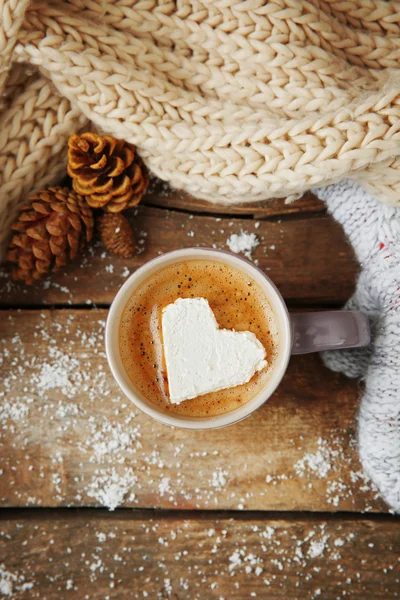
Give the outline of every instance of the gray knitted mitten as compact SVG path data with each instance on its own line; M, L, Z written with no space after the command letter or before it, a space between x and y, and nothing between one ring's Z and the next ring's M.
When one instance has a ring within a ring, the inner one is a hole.
M372 328L372 343L370 347L356 350L332 351L324 353L323 358L329 369L342 372L350 377L362 377L365 382L365 392L360 406L358 436L360 458L366 472L378 488L386 501L395 511L400 511L400 209L380 203L354 182L346 181L314 191L325 202L329 212L343 227L354 249L362 268L354 295L346 305L347 309L360 310L369 316Z

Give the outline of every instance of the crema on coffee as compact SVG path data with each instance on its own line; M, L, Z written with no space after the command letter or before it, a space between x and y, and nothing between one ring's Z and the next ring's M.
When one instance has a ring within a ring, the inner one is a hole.
M122 314L119 333L120 356L125 369L138 393L160 410L172 415L196 417L211 417L233 411L254 398L267 384L275 365L278 354L279 334L276 317L265 291L247 274L236 268L216 260L196 259L181 261L165 267L152 274L134 290ZM168 381L164 358L161 321L163 308L181 298L206 298L220 327L237 331L252 331L266 350L267 366L255 374L248 383L216 392L212 392L178 404L170 404L168 394Z

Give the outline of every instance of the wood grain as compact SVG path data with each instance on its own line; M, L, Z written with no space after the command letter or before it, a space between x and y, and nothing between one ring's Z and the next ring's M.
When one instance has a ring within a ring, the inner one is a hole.
M292 205L280 200L228 208L207 203L156 184L138 211L129 213L138 241L138 255L127 262L111 257L97 243L64 272L30 288L11 282L7 268L0 271L0 307L36 307L40 310L0 311L0 505L0 594L24 600L99 600L147 598L151 600L239 600L261 598L268 600L390 600L400 596L400 521L387 515L345 516L335 511L388 511L364 476L358 461L355 438L359 385L325 369L317 356L294 357L279 390L255 415L230 428L208 432L181 431L161 426L134 408L119 390L108 371L103 342L106 310L81 308L86 305L108 306L122 283L134 270L158 254L183 247L212 246L226 250L228 236L241 231L254 232L261 241L252 256L277 283L290 306L341 305L352 292L357 268L342 231L325 213L324 205L309 193ZM43 508L44 507L131 507L137 510L120 510ZM49 311L42 306L51 304L71 308Z
M10 307L50 304L61 305L89 304L108 305L127 276L149 260L160 254L180 248L196 246L211 247L228 250L227 239L233 234L243 231L257 234L260 243L253 253L253 259L275 282L288 302L292 304L333 305L343 304L353 290L357 269L351 250L340 227L330 217L323 215L311 216L307 219L296 219L268 221L238 218L218 218L207 216L193 216L179 212L141 206L136 213L131 211L130 216L138 242L138 255L131 259L121 259L108 255L99 243L83 253L81 260L69 265L63 273L53 275L44 282L29 287L11 282L7 268L0 272L0 305Z
M287 203L284 199L273 199L256 203L246 203L231 205L223 205L209 202L194 197L184 191L171 189L166 183L158 181L153 184L148 192L143 199L144 204L158 207L182 210L196 214L200 213L241 216L247 215L259 219L275 216L298 215L303 215L306 217L310 213L325 212L325 204L309 191L294 202Z
M3 312L0 327L0 345L2 360L0 372L0 426L1 442L0 465L0 498L2 506L117 506L207 509L346 511L387 510L363 478L355 446L356 415L359 392L358 384L327 370L316 355L293 358L286 376L275 395L257 413L232 427L211 431L185 431L161 425L134 408L119 390L109 372L104 352L104 332L105 310L70 310L17 311Z
M399 521L394 518L385 520L300 518L293 520L263 516L235 519L212 514L202 517L195 515L168 515L121 511L113 515L93 511L54 511L47 515L42 511L26 515L26 511L3 516L0 522L1 580L18 600L38 598L42 600L126 599L177 600L243 600L249 598L296 600L334 600L345 598L356 600L393 600L399 596L400 570L399 566L400 538Z

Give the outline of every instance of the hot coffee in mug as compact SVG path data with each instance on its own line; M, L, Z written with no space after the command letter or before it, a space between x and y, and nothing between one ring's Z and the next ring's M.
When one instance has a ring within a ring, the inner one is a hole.
M369 340L368 322L362 313L338 311L289 315L282 297L270 279L260 270L246 260L226 252L206 249L185 249L166 254L144 265L127 280L118 293L111 307L106 327L106 349L111 369L122 390L140 408L164 424L200 429L221 427L239 421L250 414L270 397L283 377L291 354L335 348L356 347L367 344Z

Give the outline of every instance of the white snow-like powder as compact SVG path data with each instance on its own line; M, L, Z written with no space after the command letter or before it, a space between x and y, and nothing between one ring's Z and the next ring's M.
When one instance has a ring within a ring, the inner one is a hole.
M68 397L73 397L76 392L76 382L73 381L74 375L80 373L80 364L78 360L63 354L59 351L57 356L54 362L42 364L40 372L36 381L38 388L46 390L61 389L63 394Z
M318 448L315 453L306 453L300 460L295 463L294 467L297 475L304 477L308 473L312 473L321 479L325 478L328 474L332 467L332 461L338 457L339 452L331 447L326 440L319 438L317 442Z
M258 237L255 233L247 233L242 230L240 234L233 234L227 239L226 243L232 253L243 253L250 261L252 258L252 253L255 248L260 244Z
M335 582L340 590L347 589L348 593L339 596L351 596L352 582L361 585L363 576L368 571L368 564L360 563L360 572L354 573L354 559L364 542L352 529L351 523L318 522L291 525L273 520L274 527L262 523L258 518L240 521L217 517L211 520L216 526L200 528L187 519L168 523L150 518L133 526L126 521L108 520L100 530L93 526L93 521L88 518L84 531L87 538L87 549L77 542L76 549L67 548L62 571L56 582L61 597L66 588L82 598L91 596L100 585L124 589L132 583L132 556L137 557L138 564L134 572L135 583L143 598L169 597L177 596L197 600L214 595L209 590L218 590L223 582L225 599L251 596L250 590L257 590L257 598L269 596L262 588L267 585L271 595L276 595L292 584L294 572L299 595L303 589L310 590L309 599L322 597L327 570L335 574ZM55 533L52 526L44 523L38 527L28 523L15 528L3 537L21 545L27 576L31 572L36 559L34 551L39 536L46 540ZM33 582L25 583L23 576L2 565L0 569L0 596L19 597L20 593L33 587ZM376 568L389 585L394 585L396 562L390 552L386 555L376 552ZM53 556L50 552L39 557L49 574L50 583L43 590L37 587L28 597L41 598L54 582L52 566ZM194 540L202 556L206 556L207 561L200 561L198 552L190 552L190 543ZM138 553L138 542L145 550ZM52 536L49 544L56 543ZM201 576L201 591L198 583ZM372 548L374 539L368 545ZM179 567L179 575L174 575Z
M228 570L231 572L238 568L242 565L241 553L239 549L236 549L229 558L229 563Z
M135 422L135 414L116 392L116 387L106 368L106 359L104 351L104 320L92 321L90 330L83 330L73 315L54 319L42 312L34 330L32 338L42 343L43 352L27 354L25 344L19 335L0 342L0 346L4 357L12 356L0 390L0 426L2 430L19 437L21 444L40 443L48 436L52 439L59 439L72 430L81 432L75 442L76 451L81 452L84 463L95 465L95 469L90 468L84 473L75 471L74 482L76 489L74 500L80 503L86 494L112 510L125 500L136 503L132 488L137 482L135 471L141 448L141 425ZM69 488L63 485L65 476L59 466L64 460L64 449L61 445L52 458L50 470L34 463L28 466L28 472L33 468L38 469L38 476L50 482L49 491L58 502L65 501ZM16 498L32 505L40 504L41 500L15 486L13 490ZM13 465L11 473L15 472L17 477L18 467ZM153 468L145 462L144 471ZM159 452L152 448L153 453L159 456Z
M214 488L218 490L222 490L226 484L227 480L227 475L228 475L227 471L223 471L219 466L212 474L211 484Z
M110 472L101 474L101 473L96 474L89 485L87 490L87 494L90 498L94 498L110 510L115 510L124 500L126 496L135 484L137 480L136 476L131 469L127 469L124 474L121 475L113 468Z
M73 581L72 579L68 579L66 582L66 589L69 590L73 589Z
M13 573L7 570L5 565L2 563L0 566L0 593L4 596L12 597L20 592L31 590L33 586L33 582L25 582L25 576L15 573Z
M128 450L136 445L137 449L142 446L138 440L140 436L139 427L131 428L119 423L113 425L106 420L101 427L95 430L91 439L94 452L94 456L90 458L90 462L101 462L103 457L112 455L113 454L118 456L120 453Z
M13 588L12 581L11 579L7 579L3 573L1 573L0 586L0 593L6 596L12 596L13 594Z
M160 482L158 487L160 495L162 496L167 493L170 492L170 478L168 477L163 477Z
M326 499L328 503L336 507L340 506L342 501L352 499L354 491L354 485L358 485L358 490L364 492L374 492L378 495L375 487L362 470L354 471L351 468L353 464L353 452L344 452L345 439L342 434L334 434L328 439L318 438L316 452L307 452L293 465L296 476L311 479L316 478L326 481ZM350 438L350 447L354 447L356 443L354 438ZM308 487L313 488L311 481ZM367 505L366 510L371 510Z
M310 544L310 546L307 553L310 558L315 558L323 555L324 551L326 548L326 544L329 538L329 536L327 535L322 537L322 539L318 540L312 540Z
M33 399L31 402L23 403L19 401L9 401L3 398L2 397L0 405L0 422L3 426L5 428L7 420L9 419L15 422L22 420L28 415L29 411L29 404L33 402Z
M194 451L191 440L165 444L162 430L135 410L121 394L108 370L104 347L104 320L91 317L84 321L73 313L38 311L31 327L25 330L21 325L21 317L18 313L8 316L7 335L0 340L0 355L3 359L0 381L0 431L6 440L9 448L18 447L29 462L23 467L12 451L9 458L10 467L3 470L3 481L7 480L9 492L18 503L39 506L48 493L59 504L87 502L88 497L97 499L92 504L102 504L114 509L119 504L140 505L155 488L165 505L179 507L184 500L196 509L217 508L228 501L234 507L254 509L266 497L286 487L287 481L305 477L305 493L313 494L313 486L318 485L327 503L345 510L356 505L361 493L371 494L371 488L361 471L357 469L355 443L346 432L334 431L325 439L321 438L312 447L309 439L302 450L303 439L297 439L293 462L284 473L272 472L271 461L263 461L255 474L265 485L245 490L242 483L247 481L245 473L241 474L239 486L236 471L222 443L210 452L202 442ZM49 465L38 460L30 451L57 440ZM31 479L32 487L21 484L26 473L46 487L42 494ZM188 464L195 464L204 484L197 488L197 479ZM254 477L249 470L249 482ZM71 485L65 485L66 476Z
M94 498L103 505L107 507L111 511L115 510L124 500L128 493L135 484L137 479L131 468L127 469L123 475L119 474L114 467L109 473L99 473L94 476L87 490L87 495Z

